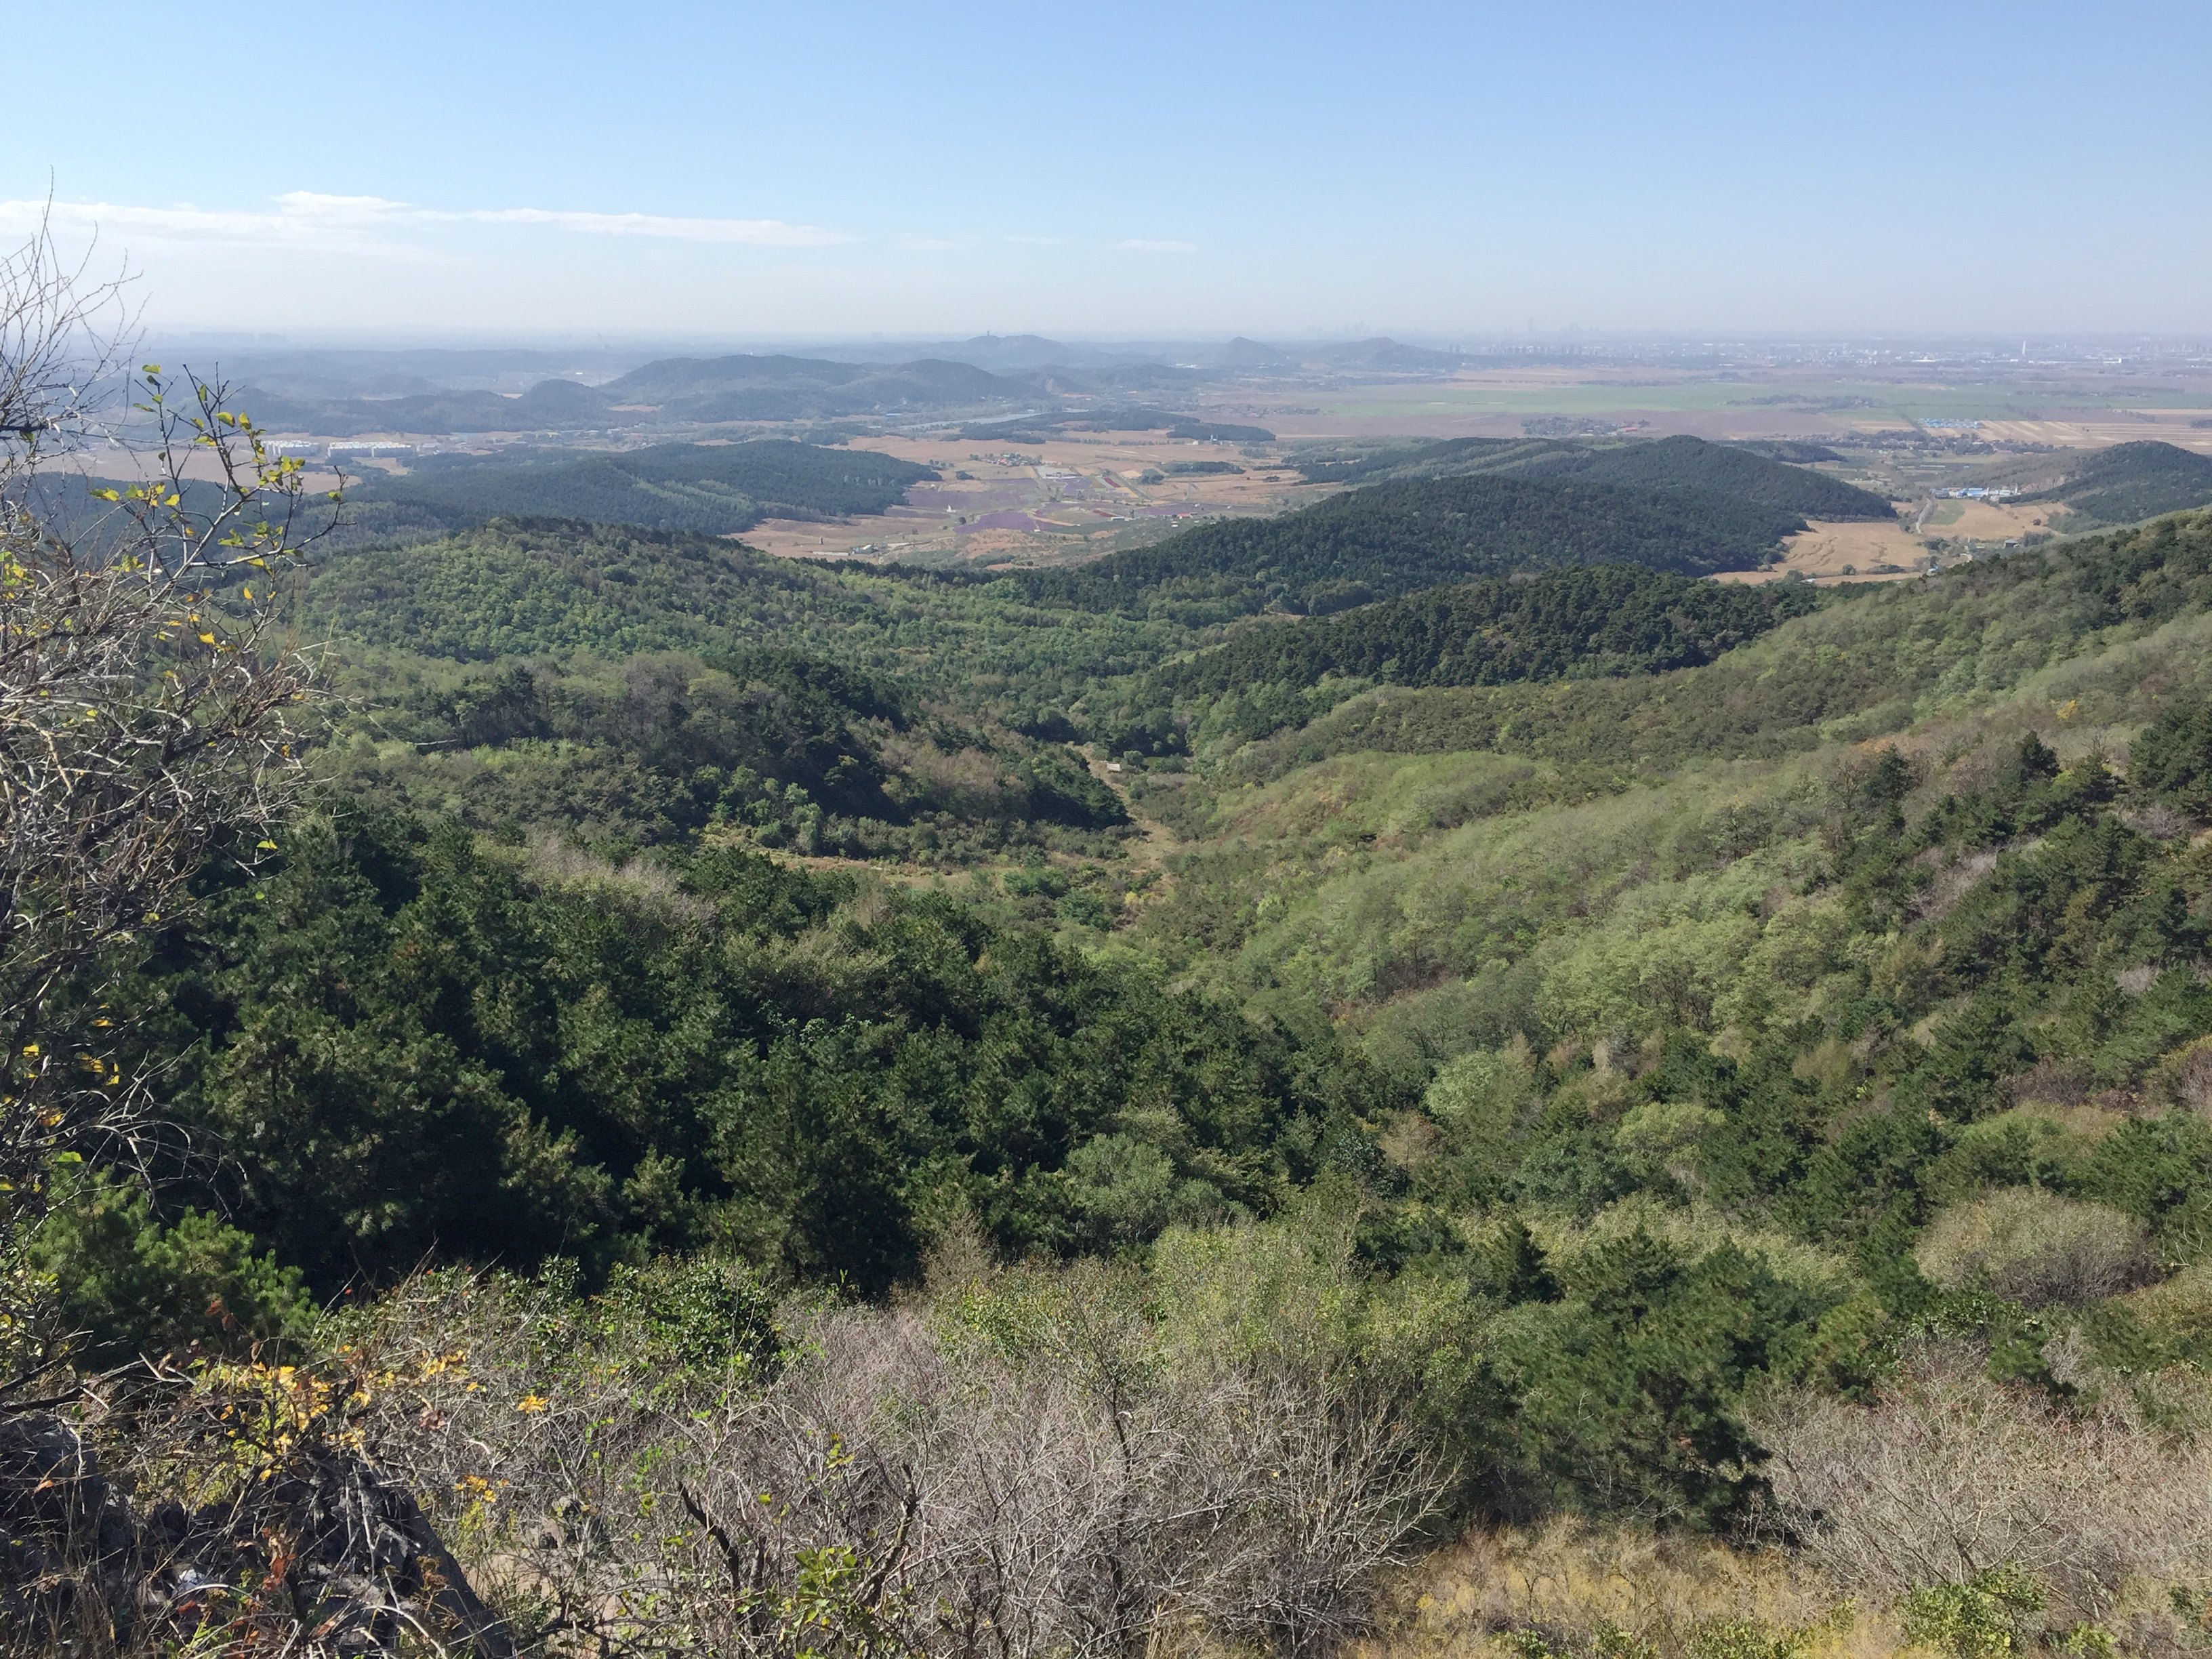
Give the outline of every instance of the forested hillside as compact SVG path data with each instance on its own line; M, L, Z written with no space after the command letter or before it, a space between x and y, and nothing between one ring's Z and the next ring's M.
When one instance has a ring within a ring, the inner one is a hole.
M2051 502L2065 506L2092 524L2122 525L2176 511L2212 506L2212 459L2154 440L2119 444L2066 458L2059 465L2060 477L2021 497L2027 502Z
M940 650L988 628L957 586L933 628L893 600L902 584L845 580L719 538L535 520L498 520L459 538L337 553L313 571L296 608L296 627L341 641L351 703L325 753L349 799L450 814L469 827L510 838L555 833L604 855L696 846L701 835L724 832L804 853L954 860L1039 839L1069 846L1126 822L1120 803L1060 746L1021 735L997 703L925 704L933 655L901 649L902 634L934 639Z
M533 465L459 455L425 458L400 477L371 477L352 490L356 503L392 503L425 510L455 529L496 517L556 517L658 530L726 535L743 532L767 517L820 519L881 513L898 501L914 482L933 476L928 469L876 453L770 440L726 445L670 444L592 456L582 459L544 458Z
M16 1009L7 1268L0 1355L27 1399L100 1401L74 1429L176 1508L129 1522L232 1597L201 1631L301 1627L270 1599L331 1468L436 1534L483 1603L422 1602L551 1656L559 1619L614 1650L761 1652L769 1627L836 1653L1147 1651L1170 1606L1198 1640L1303 1654L1394 1620L1404 1641L1506 1643L1529 1659L1801 1659L1828 1643L1981 1658L2196 1651L2212 1518L2212 514L2183 515L1861 591L1716 585L1802 522L1784 503L1572 474L1376 483L1273 521L1212 524L1085 568L982 574L804 566L684 531L511 516L416 544L251 555L188 601L143 611L142 702L18 707L18 769L126 733L194 687L245 687L160 755L229 750L295 793L204 832L167 896L130 911ZM0 604L48 642L85 556L23 543ZM1628 1624L1611 1594L1621 1552L1703 1586ZM20 939L66 937L75 899L18 906ZM135 805L81 844L156 849ZM738 467L835 464L771 447Z
M1167 687L1187 695L1218 694L1272 683L1305 688L1331 675L1413 686L1458 685L1654 672L1704 662L1814 606L1818 594L1808 585L1725 586L1625 566L1601 566L1520 579L1492 579L1409 595L1331 617L1252 629L1158 676Z
M1726 586L1626 566L1601 566L1434 588L1322 618L1261 622L1231 634L1225 642L1120 687L1094 690L1082 707L1086 727L1112 751L1179 752L1218 743L1231 731L1248 739L1306 724L1373 685L1453 686L1643 674L1708 661L1820 602L1810 585Z
M798 628L812 611L825 605L849 617L864 610L803 565L769 558L715 537L582 525L554 519L514 519L428 544L343 552L319 566L306 586L301 625L318 634L335 631L360 641L462 660L580 650L613 654L726 643L743 634Z
M1328 611L1469 577L1618 562L1692 575L1756 567L1803 523L1793 512L1722 495L1493 477L1458 477L1365 486L1276 519L1225 520L1195 528L1149 548L1117 554L1074 570L1036 572L1022 579L1038 603L1167 613L1195 620L1218 620L1275 605L1304 612Z
M856 364L783 356L736 356L722 357L665 359L642 366L598 389L605 407L645 406L659 417L715 422L819 417L897 409L985 404L1034 395L1030 387L968 364L930 359L897 365Z
M1844 520L1889 518L1893 509L1883 498L1794 462L1837 458L1832 453L1804 454L1802 447L1776 455L1769 447L1714 444L1686 434L1661 440L1600 443L1565 440L1462 439L1414 445L1384 445L1345 458L1303 461L1300 471L1312 483L1364 483L1479 474L1549 478L1563 477L1657 489L1717 493L1820 520Z
M389 433L449 433L595 429L619 422L597 391L571 380L545 380L513 398L489 391L420 392L395 397L316 399L242 386L235 397L238 410L268 428L338 437Z

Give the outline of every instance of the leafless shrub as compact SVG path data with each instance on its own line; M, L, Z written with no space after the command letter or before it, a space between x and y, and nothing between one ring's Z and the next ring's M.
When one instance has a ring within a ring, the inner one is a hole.
M87 486L63 461L91 431L94 404L86 385L106 374L120 346L100 331L117 301L113 287L86 287L41 237L0 263L0 1032L6 1080L0 1086L0 1349L20 1348L31 1322L20 1275L9 1272L23 1227L40 1212L45 1174L57 1158L128 1135L143 1117L144 1079L125 1075L116 1058L129 1017L104 1000L111 966L185 902L191 878L219 845L250 862L295 799L302 782L289 722L312 681L307 664L270 634L272 584L314 518L298 462L270 454L251 424L224 409L224 388L147 366L134 383L157 442L152 469L140 483L100 493L106 507L87 523L54 504Z
M2034 1103L2063 1108L2080 1107L2088 1101L2092 1079L2088 1066L2077 1060L2046 1057L2027 1071L2005 1079L2004 1085L2015 1104Z
M2196 827L2192 821L2172 807L2162 803L2153 804L2124 811L2117 814L2122 822L2136 832L2160 841L2172 841L2189 836Z
M634 858L617 864L594 854L555 835L539 832L526 842L529 870L541 879L557 884L593 884L625 890L662 913L697 921L712 918L713 905L681 888L675 876L662 866L643 858Z
M666 1374L595 1339L563 1350L526 1288L440 1276L403 1288L379 1317L380 1373L409 1379L381 1394L362 1428L382 1462L436 1506L478 1584L516 1618L654 1651L791 1656L809 1642L838 1650L991 1656L1124 1653L1190 1632L1299 1653L1358 1628L1379 1574L1402 1560L1443 1484L1389 1401L1321 1365L1185 1363L1160 1346L1155 1323L1109 1270L1076 1269L1053 1282L1053 1319L1012 1333L966 1318L959 1291L908 1310L795 1310L775 1374L740 1364L720 1377ZM441 1369L434 1352L447 1342L467 1357Z
M2145 1082L2145 1097L2160 1104L2181 1107L2201 1115L2212 1115L2212 1039L2197 1038L2162 1057Z
M39 455L94 428L109 384L124 356L131 319L125 301L127 275L104 283L89 278L91 252L74 265L63 258L45 227L24 244L0 258L0 497L16 501L22 477L35 467Z
M2035 1574L2058 1592L2057 1615L2100 1619L2133 1575L2170 1579L2212 1569L2212 1450L2200 1437L2154 1429L2123 1389L2106 1387L2100 1405L2069 1411L2039 1391L1990 1382L1980 1349L1945 1341L1917 1348L1871 1406L1802 1391L1778 1399L1758 1429L1774 1455L1769 1470L1783 1516L1802 1534L1811 1558L1846 1587L1887 1605L1917 1586L1962 1583L1993 1568L2011 1565Z
M1915 918L1938 921L1949 914L1972 888L1995 867L1997 856L1992 850L1972 851L1945 862L1936 859L1936 873L1929 884L1912 899L1909 907Z
M1928 1228L1916 1253L1922 1272L1947 1289L1984 1289L2033 1308L2077 1305L2135 1287L2152 1276L2153 1267L2142 1224L2123 1212L2035 1188L2007 1188L1945 1211Z

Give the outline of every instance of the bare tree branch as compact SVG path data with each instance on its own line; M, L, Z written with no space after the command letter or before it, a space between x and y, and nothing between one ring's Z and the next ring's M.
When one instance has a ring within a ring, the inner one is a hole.
M55 1164L130 1142L148 1120L146 1079L122 1064L136 1011L113 1004L117 970L191 900L191 883L217 849L249 865L266 850L305 784L293 721L314 684L310 664L274 636L278 578L335 516L337 499L311 493L300 461L272 453L249 419L228 409L224 386L144 364L132 379L133 409L154 433L152 465L136 480L93 490L76 466L108 409L100 400L125 343L118 283L88 284L43 233L0 263L0 1359L23 1350L31 1321L17 1256Z

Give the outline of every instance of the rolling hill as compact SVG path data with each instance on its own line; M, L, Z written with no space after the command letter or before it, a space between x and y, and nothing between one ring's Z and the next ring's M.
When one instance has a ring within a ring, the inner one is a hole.
M2194 664L2202 649L2185 635L2162 653L2182 678L2129 663L2128 640L2156 639L2167 626L2212 613L2212 514L2195 514L1948 570L1939 579L1869 587L1777 628L1707 665L1661 677L1377 690L1346 703L1285 740L1289 752L1270 757L1262 744L1249 763L1285 769L1318 757L1359 753L1504 752L1555 763L1661 769L1737 759L1770 759L1833 742L1859 742L1899 730L1974 694L2013 689L2085 652L2112 653L2079 714L2116 704L2154 706L2178 684L2203 683ZM2046 695L2062 703L2093 682L2061 677Z
M595 430L622 422L623 417L611 415L597 390L569 380L548 380L513 398L489 391L446 391L396 397L313 399L247 387L238 392L234 405L269 430L344 439L370 434Z
M2019 499L2025 502L2061 504L2094 525L2124 525L2171 513L2212 505L2212 459L2156 440L2118 444L2105 449L2069 454L2060 460L2057 479L2037 486Z
M500 517L544 516L714 535L740 532L767 517L817 519L883 512L899 501L911 483L934 476L927 468L868 452L769 439L731 445L672 444L572 459L550 457L520 463L465 456L431 457L399 478L371 476L352 492L360 504L400 504L422 510L454 528Z
M809 567L757 554L728 540L696 534L586 526L556 519L495 520L465 534L411 546L343 551L318 565L307 589L301 620L307 631L452 660L471 661L579 651L613 656L643 651L729 649L742 638L768 636L825 612L863 615L872 607L836 590Z
M898 410L967 406L1035 397L1033 387L966 363L927 359L898 365L859 364L791 356L740 355L712 359L669 358L644 365L599 389L607 405L652 412L663 421L678 418L705 422L827 417Z
M1331 675L1411 686L1452 686L1650 672L1705 662L1820 604L1820 593L1806 583L1729 586L1626 565L1546 573L1527 579L1496 578L1417 592L1328 617L1254 627L1188 661L1160 671L1156 678L1179 695L1200 696L1273 683L1306 688Z
M1383 447L1339 459L1316 459L1300 468L1310 483L1364 483L1479 474L1531 477L1565 477L1657 489L1711 491L1787 510L1811 520L1877 520L1892 516L1893 508L1881 496L1746 446L1715 444L1689 435L1655 441L1599 445L1568 440L1461 439L1422 445Z
M447 391L394 397L317 399L249 387L238 392L237 405L270 429L345 438L368 434L597 430L611 427L826 418L896 411L1033 402L1042 394L1037 382L1004 378L970 364L935 360L895 364L845 362L793 356L740 355L718 358L673 358L648 362L598 387L563 380L546 380L514 398L487 391Z
M1346 493L1277 519L1218 521L1074 570L1028 572L1018 579L1038 603L1139 611L1165 605L1192 620L1255 613L1272 605L1306 612L1326 612L1468 578L1586 565L1629 563L1691 575L1756 567L1785 537L1802 528L1802 516L1787 509L1705 492L1651 489L1583 481L1477 476L1382 483Z

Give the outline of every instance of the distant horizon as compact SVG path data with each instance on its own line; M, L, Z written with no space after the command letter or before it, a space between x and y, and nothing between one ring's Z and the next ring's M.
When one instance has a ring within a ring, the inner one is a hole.
M1358 333L1341 331L1115 332L1067 329L817 332L599 331L549 330L537 332L392 328L379 331L299 329L180 328L145 328L144 337L167 343L312 350L427 351L684 349L746 355L755 349L963 344L989 339L1028 340L1098 348L1218 347L1242 338L1262 344L1341 345L1377 340L1476 354L1485 346L1600 344L1622 347L1705 344L1721 348L1796 344L1909 349L1942 346L2018 349L2023 337L2020 330L1435 330L1385 327ZM2212 352L2212 330L2027 330L2027 349L2125 343Z

